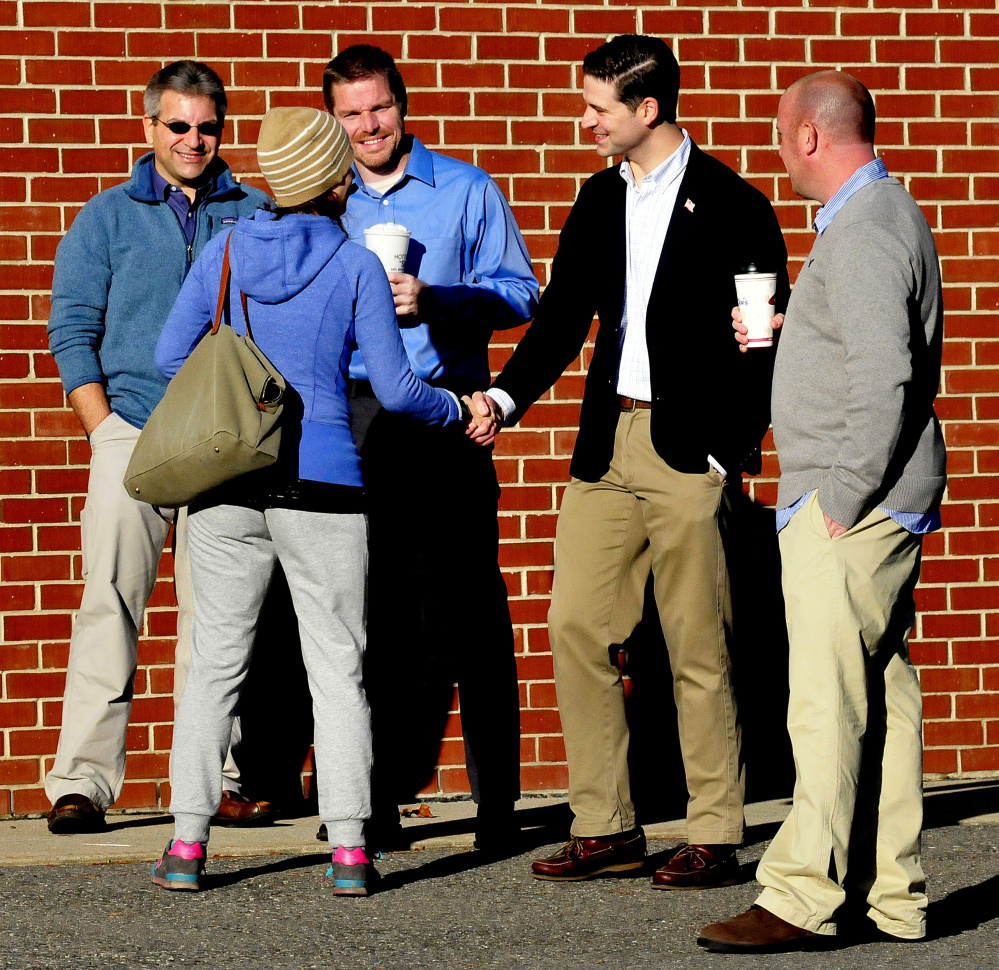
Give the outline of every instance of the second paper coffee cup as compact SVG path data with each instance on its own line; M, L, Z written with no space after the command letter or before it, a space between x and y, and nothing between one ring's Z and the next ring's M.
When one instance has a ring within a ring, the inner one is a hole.
M410 232L406 227L393 223L383 223L371 227L364 230L366 248L377 254L387 272L403 272L408 252Z
M771 347L773 343L771 322L775 313L776 273L749 272L734 275L738 301L744 324L748 327L748 347Z

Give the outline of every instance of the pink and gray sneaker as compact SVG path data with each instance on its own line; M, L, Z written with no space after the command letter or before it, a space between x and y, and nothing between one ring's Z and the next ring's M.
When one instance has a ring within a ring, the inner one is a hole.
M367 856L364 847L350 847L338 846L332 856L332 863L324 878L324 882L333 884L333 894L347 896L365 896L370 895L378 881L379 875Z
M195 891L199 890L199 878L204 875L207 843L188 843L178 840L172 840L167 846L162 856L152 867L151 878L152 882L168 890L182 890Z

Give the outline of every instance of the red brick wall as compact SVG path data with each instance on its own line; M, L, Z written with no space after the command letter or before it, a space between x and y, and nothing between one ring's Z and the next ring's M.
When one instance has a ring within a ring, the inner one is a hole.
M579 60L609 34L634 31L663 35L672 45L685 71L679 116L694 138L775 198L796 271L811 244L810 209L793 196L772 144L772 121L780 91L801 74L829 66L851 70L873 90L879 110L879 146L890 170L904 179L934 228L943 262L948 333L940 410L950 451L950 487L942 531L927 539L914 655L921 668L926 699L926 770L935 775L999 772L999 219L999 19L994 0L802 0L647 3L587 2L296 3L20 2L0 1L0 444L0 571L3 615L0 651L0 813L46 810L41 781L55 747L71 623L81 592L78 521L87 478L88 446L64 400L44 335L53 253L62 234L90 195L121 180L140 151L141 88L155 69L173 59L196 56L216 66L231 92L228 159L237 172L253 173L253 145L261 114L275 104L318 104L321 69L334 50L361 40L377 43L398 57L411 91L411 129L427 142L492 172L514 207L542 282L578 184L601 164L579 130ZM502 482L502 557L516 626L523 709L524 790L564 789L566 778L545 625L556 509L573 441L584 367L580 361L516 429L502 433L495 458ZM170 734L174 618L167 560L145 621L129 745L128 774L121 806L151 806L164 795ZM440 791L466 790L456 718L441 758ZM777 465L772 453L751 489L758 502L773 502ZM500 367L515 336L496 342L492 364Z

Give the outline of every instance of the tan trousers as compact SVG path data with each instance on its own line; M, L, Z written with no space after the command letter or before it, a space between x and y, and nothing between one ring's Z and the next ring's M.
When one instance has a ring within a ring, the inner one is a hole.
M129 498L121 482L140 431L112 413L91 434L92 458L87 496L81 519L84 592L72 634L57 754L44 786L51 803L66 794L84 794L103 809L110 807L120 795L125 773L127 732L137 663L137 647L144 609L153 589L158 565L175 514ZM178 639L175 701L182 689L190 663L191 590L185 514L178 519L175 584L178 603ZM237 787L238 775L233 764L227 787Z
M565 492L557 525L555 574L549 622L557 692L567 753L574 836L593 837L628 831L636 826L627 761L629 738L620 673L610 659L609 648L624 641L641 619L645 585L651 568L663 632L668 645L688 792L688 840L700 843L738 843L742 841L744 782L740 754L740 737L727 645L732 623L729 584L720 528L729 503L719 475L705 464L704 474L683 474L670 469L655 452L649 435L649 410L621 413L611 466L601 482L573 481Z
M845 903L863 905L879 928L898 937L917 939L925 935L925 880L920 861L922 810L921 698L918 677L908 655L908 636L915 618L913 591L919 572L921 537L909 533L877 509L839 538L830 540L817 499L813 494L781 533L782 578L790 645L790 697L788 719L797 773L792 811L759 864L758 878L763 888L757 904L797 926L822 934L836 933L836 912Z

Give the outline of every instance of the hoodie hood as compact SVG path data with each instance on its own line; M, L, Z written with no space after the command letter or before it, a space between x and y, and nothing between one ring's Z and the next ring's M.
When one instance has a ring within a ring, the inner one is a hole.
M233 281L245 294L258 303L279 304L295 296L312 283L333 257L347 237L337 224L324 217L295 213L276 219L274 213L258 210L251 219L241 219L234 229L230 246L230 262Z

